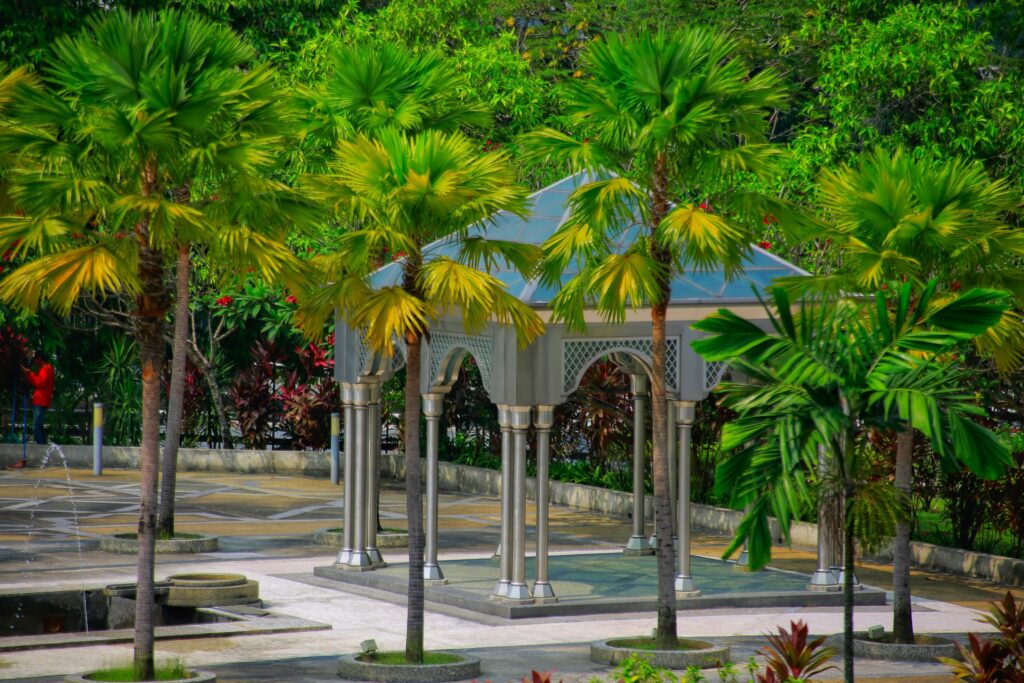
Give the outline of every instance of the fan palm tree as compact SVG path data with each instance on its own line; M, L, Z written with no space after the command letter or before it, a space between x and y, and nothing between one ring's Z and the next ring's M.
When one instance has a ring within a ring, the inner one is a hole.
M465 95L470 88L464 77L451 66L440 51L427 50L414 53L394 45L374 43L340 46L330 54L325 77L320 84L302 90L300 95L310 118L306 128L305 163L312 170L323 170L323 164L329 162L339 141L349 139L358 133L370 134L387 129L413 133L428 130L457 131L469 127L488 125L491 115L481 103Z
M209 134L248 127L238 119L259 115L267 97L249 99L253 92L267 93L272 75L262 67L243 69L253 52L226 29L192 15L175 11L135 14L119 11L92 19L79 36L57 39L42 77L20 88L14 107L0 124L0 154L15 155L15 166L7 175L14 203L24 215L0 217L0 245L29 259L0 283L0 299L32 311L45 302L59 314L67 314L80 296L123 295L134 299L134 332L140 352L143 395L138 573L135 631L135 671L139 681L153 678L153 580L160 436L160 381L165 355L163 325L170 306L165 284L167 257L187 244L203 244L240 262L254 263L271 276L301 272L301 265L282 243L248 226L257 213L289 200L289 189L259 177L274 151L270 138ZM228 200L189 204L183 188L204 197L204 182L227 191L247 187L253 203L241 209Z
M723 268L730 274L738 270L750 247L752 221L741 220L752 208L751 196L733 187L738 178L768 171L777 152L765 139L767 114L784 103L779 77L769 69L753 74L734 54L736 46L732 39L701 28L687 28L675 33L621 37L613 35L591 45L583 58L584 78L569 82L564 91L565 105L576 127L574 136L548 128L528 135L524 142L533 157L591 171L599 178L578 188L571 196L570 217L544 245L543 280L555 284L571 261L579 262L580 271L553 301L555 319L582 330L584 306L592 304L611 321L623 320L627 307L650 306L652 321L652 372L651 383L653 467L659 583L657 641L668 649L677 644L669 472L667 459L666 316L672 277L686 268ZM639 237L621 254L612 250L622 233L640 224ZM712 203L733 208L732 214L714 213ZM791 216L778 201L771 211L777 216Z
M971 419L986 414L967 387L967 374L949 365L944 355L996 325L1007 308L1004 292L976 289L942 303L936 303L934 281L914 301L910 282L888 297L880 291L873 300L859 303L832 297L803 300L796 314L785 288L774 288L766 308L775 333L768 333L726 309L694 325L709 336L692 344L706 360L725 361L752 381L722 385L723 404L737 412L739 417L723 428L722 449L734 451L716 471L716 492L736 506L750 506L725 556L747 543L752 567L762 567L770 558L772 538L768 523L769 511L776 517L787 536L790 522L813 503L807 481L816 477L819 452L822 448L838 483L838 493L845 510L843 517L845 679L853 682L853 544L855 531L878 512L858 498L858 448L870 430L888 430L905 423L920 431L947 464L963 464L984 477L995 478L1011 461L1007 447L993 434ZM882 506L895 514L902 503L898 497L893 505Z
M912 283L915 291L922 290L931 278L940 281L940 297L950 298L973 287L991 287L1012 292L1016 303L995 326L973 340L980 354L991 357L1002 372L1017 368L1024 359L1024 324L1019 311L1024 307L1024 273L1019 266L1024 255L1024 235L1006 223L1006 216L1020 205L1020 195L1004 181L991 179L980 163L959 159L914 158L900 148L891 153L878 148L854 167L846 166L823 174L817 193L830 221L826 234L838 250L840 267L830 275L819 278L805 278L796 286L871 292L878 290L884 283L901 280ZM898 521L893 548L893 635L896 642L914 643L910 585L910 520L904 517ZM902 427L897 430L894 485L908 496L912 489L914 430Z
M406 653L408 662L423 662L424 615L423 568L424 541L419 442L421 340L426 336L431 322L452 311L461 314L469 331L478 330L492 320L513 326L523 346L542 333L543 325L536 313L506 291L504 284L480 268L501 258L528 275L539 259L539 250L534 246L469 237L468 227L502 210L524 211L526 191L517 185L503 153L478 154L472 141L461 134L430 131L411 135L387 127L371 137L362 134L340 143L330 173L309 179L311 191L355 227L341 237L338 251L316 263L323 270L319 281L333 283L303 296L302 321L307 330L318 331L337 310L351 327L363 330L367 347L391 355L395 340L403 340L407 348L404 427L407 510L409 538L409 590ZM376 263L400 253L401 275L395 282L379 282L370 277ZM457 258L425 254L425 246L442 239L459 246Z

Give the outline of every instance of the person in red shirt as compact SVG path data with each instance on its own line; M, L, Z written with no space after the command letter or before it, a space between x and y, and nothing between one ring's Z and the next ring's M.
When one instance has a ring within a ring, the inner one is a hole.
M55 380L54 368L48 361L44 351L38 350L33 354L32 365L37 369L33 370L23 365L22 369L32 389L31 401L33 409L33 429L35 442L42 445L46 445L45 423L44 425L45 416L52 403ZM28 464L24 459L11 466L13 468L23 468Z

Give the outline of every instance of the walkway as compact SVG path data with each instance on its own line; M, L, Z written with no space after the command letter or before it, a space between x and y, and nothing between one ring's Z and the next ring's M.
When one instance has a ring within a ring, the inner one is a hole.
M380 597L343 591L336 584L312 577L312 568L332 562L334 550L310 543L312 530L337 524L340 517L340 489L321 479L214 473L184 473L180 479L179 530L218 534L222 540L220 552L196 556L159 556L157 578L187 571L237 571L259 581L263 599L272 611L332 624L334 630L309 633L157 642L162 656L182 656L190 666L218 668L224 681L334 681L333 656L358 649L360 641L374 637L383 649L402 646L405 608ZM134 579L134 558L98 552L98 535L133 530L137 506L137 473L112 470L97 478L86 472L52 469L0 473L0 591L49 586L95 587ZM585 642L599 638L650 632L655 619L649 614L483 623L433 611L427 615L428 648L486 650L486 676L495 681L517 680L531 668L559 670L565 681L589 680L596 668L586 660ZM1002 589L980 581L921 572L915 575L915 623L920 631L956 633L979 629L976 610L999 595ZM840 630L841 614L835 607L796 609L716 610L679 616L680 633L711 638L758 636L773 626L801 617L819 634ZM486 556L494 549L498 536L498 507L496 498L442 494L440 518L442 558ZM130 646L92 646L69 649L0 654L0 679L44 678L87 669L130 657ZM630 523L560 507L552 510L552 545L556 552L612 549L629 537ZM381 513L384 526L405 527L404 499L399 489L387 487L382 495ZM941 667L860 663L860 675L942 674ZM815 566L810 552L779 550L774 567L809 573ZM719 556L727 541L719 536L697 535L694 553ZM889 609L877 607L858 610L857 627L889 623ZM867 565L858 571L864 582L884 588L891 580L884 566ZM740 660L761 644L760 638L743 638L736 643ZM400 553L385 554L391 561L402 561Z

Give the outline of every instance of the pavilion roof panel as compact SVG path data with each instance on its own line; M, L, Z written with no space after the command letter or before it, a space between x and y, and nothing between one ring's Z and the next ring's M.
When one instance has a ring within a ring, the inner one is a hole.
M681 304L718 299L734 301L757 301L752 285L763 292L778 277L806 275L805 271L758 246L753 246L745 262L743 272L729 281L721 269L691 271L676 275L671 285L671 303ZM577 187L591 180L592 176L584 172L565 178L531 195L531 211L525 218L506 212L499 212L490 219L469 227L469 235L540 245L556 231L566 217L570 194ZM526 281L517 273L503 266L493 274L508 285L510 293L531 304L547 306L561 288ZM457 257L458 242L449 238L427 245L423 254L428 260L440 256ZM374 286L395 285L400 279L402 265L398 262L384 266L373 275L371 281ZM626 227L613 238L612 248L620 254L640 237L642 228L638 224ZM561 286L577 274L577 267L571 266L561 275Z

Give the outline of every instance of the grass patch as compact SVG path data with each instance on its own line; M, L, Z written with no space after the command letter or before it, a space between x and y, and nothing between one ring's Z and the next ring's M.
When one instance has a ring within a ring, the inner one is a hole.
M665 650L657 646L656 640L650 637L639 637L635 638L626 638L607 641L608 646L647 651ZM679 638L677 647L672 651L693 650L710 649L713 645L705 641L691 639Z
M135 676L133 664L111 667L85 676L88 680L101 682L132 683L139 681ZM156 665L156 678L146 680L159 681L170 681L189 678L193 677L179 660Z
M389 665L411 665L406 659L405 651L387 651L381 652L368 653L357 658L360 662ZM462 662L463 658L457 655L441 652L426 652L422 664L431 665L435 665L452 664Z

